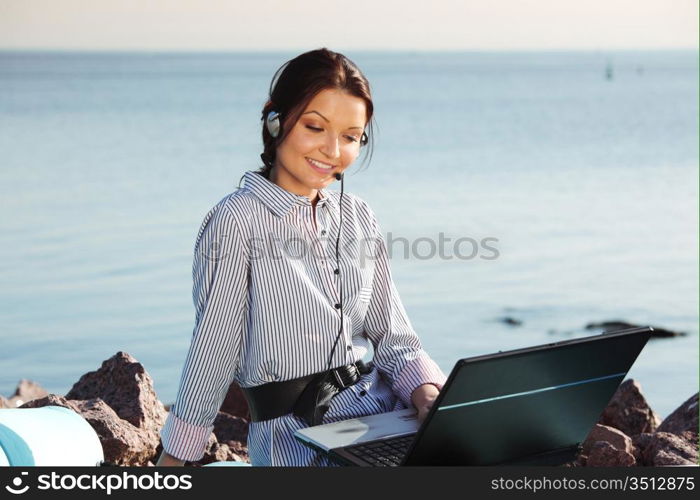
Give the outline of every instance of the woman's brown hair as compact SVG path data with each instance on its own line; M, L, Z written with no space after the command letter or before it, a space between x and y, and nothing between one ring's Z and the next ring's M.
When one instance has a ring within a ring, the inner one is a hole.
M365 101L367 125L365 129L366 143L369 147L364 160L371 160L372 152L373 108L369 82L354 62L343 55L324 48L304 53L288 61L279 68L273 77L270 87L268 100L262 110L262 137L264 150L261 156L264 166L258 171L267 178L275 162L277 146L281 143L297 121L310 101L321 91L327 89L342 90ZM277 137L271 137L265 122L269 112L274 110L280 114L281 127Z

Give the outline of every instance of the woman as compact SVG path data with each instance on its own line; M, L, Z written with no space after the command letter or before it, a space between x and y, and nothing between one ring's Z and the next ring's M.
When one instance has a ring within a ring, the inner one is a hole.
M447 378L425 352L406 315L391 277L385 244L373 212L363 200L349 194L324 189L344 174L370 140L373 105L367 80L351 60L325 48L304 53L283 65L273 78L269 99L263 109L264 168L244 174L244 186L221 200L205 217L196 241L193 271L196 324L181 378L178 394L161 434L164 450L158 465L177 465L201 459L215 418L231 382L241 385L251 410L248 445L252 465L329 465L325 459L292 438L294 431L302 427L415 406L422 421ZM374 360L367 366L360 361L372 343Z

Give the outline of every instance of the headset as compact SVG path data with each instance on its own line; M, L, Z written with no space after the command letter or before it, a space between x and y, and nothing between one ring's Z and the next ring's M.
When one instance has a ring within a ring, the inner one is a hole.
M339 330L334 342L325 371L327 376L329 372L333 357L335 351L339 340L343 332L344 321L343 308L343 294L342 279L340 279L339 245L343 222L343 214L342 205L344 190L344 175L341 173L334 173L336 180L341 180L341 187L339 203L340 219L338 233L335 246L336 267L334 273L339 277L339 303L335 306L339 309L340 315L340 323ZM279 112L272 110L267 115L265 122L267 130L273 138L279 137L281 129ZM360 141L360 146L365 146L368 142L368 136L363 132ZM357 367L357 363L353 362L355 369L359 371ZM316 404L319 403L317 398Z

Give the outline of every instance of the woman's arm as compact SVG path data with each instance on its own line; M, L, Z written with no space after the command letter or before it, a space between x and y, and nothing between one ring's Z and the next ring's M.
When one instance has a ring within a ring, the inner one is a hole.
M169 413L161 433L164 452L158 463L185 460L194 461L201 458L213 428L213 423L237 369L242 335L247 309L248 265L247 248L234 216L222 201L207 214L198 235L193 266L193 298L196 310L195 328L183 368L176 400Z
M156 466L183 466L185 461L176 458L169 454L163 450L157 462Z

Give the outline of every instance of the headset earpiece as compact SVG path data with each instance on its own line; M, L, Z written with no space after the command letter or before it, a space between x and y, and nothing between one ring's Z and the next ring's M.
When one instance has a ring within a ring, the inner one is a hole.
M279 135L280 127L280 118L279 120L280 115L278 112L273 110L268 113L266 120L266 126L268 131L273 138L275 138Z

